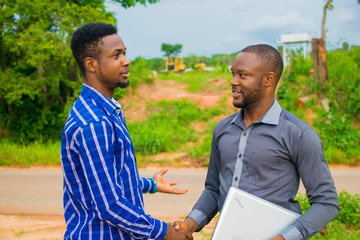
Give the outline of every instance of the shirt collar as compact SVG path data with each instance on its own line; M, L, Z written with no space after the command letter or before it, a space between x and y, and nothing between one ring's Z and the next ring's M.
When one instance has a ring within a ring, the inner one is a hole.
M275 100L273 104L270 108L261 118L258 122L271 125L278 125L280 116L282 109L280 105L276 99ZM235 116L231 122L231 124L235 123L236 124L244 127L243 118L243 109L241 109Z
M120 113L121 107L121 106L116 100L112 98L111 100L106 96L94 88L85 84L83 84L82 89L80 94L83 95L85 95L91 98L97 103L105 109L108 115L115 112L117 115L119 111Z

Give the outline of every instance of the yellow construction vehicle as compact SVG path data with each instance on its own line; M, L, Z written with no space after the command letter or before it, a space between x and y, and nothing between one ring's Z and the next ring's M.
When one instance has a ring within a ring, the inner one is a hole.
M181 57L168 57L166 61L166 70L168 71L173 70L175 72L180 73L185 72L186 67L183 62L183 58Z
M204 63L197 63L194 65L194 69L198 71L205 71L206 67L206 64Z

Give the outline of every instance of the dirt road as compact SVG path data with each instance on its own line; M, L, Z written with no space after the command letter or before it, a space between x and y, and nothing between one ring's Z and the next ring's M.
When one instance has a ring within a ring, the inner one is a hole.
M65 228L62 212L62 173L60 168L34 168L26 169L0 168L0 239L61 239ZM170 169L165 176L168 181L177 181L179 187L188 188L189 192L184 195L172 195L164 194L144 195L146 212L153 216L166 221L172 221L176 219L183 219L191 209L193 205L202 192L207 169ZM352 194L360 194L360 167L355 168L332 166L331 170L338 192L344 189ZM154 173L161 169L140 169L140 175L144 177L151 177ZM213 227L214 223L207 228L210 232ZM300 192L304 193L304 189L301 185Z

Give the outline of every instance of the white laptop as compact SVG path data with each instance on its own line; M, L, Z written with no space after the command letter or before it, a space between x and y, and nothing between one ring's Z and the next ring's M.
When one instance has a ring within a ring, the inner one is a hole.
M228 193L214 231L211 240L268 240L276 236L297 220L301 215L253 195L239 189L231 187Z

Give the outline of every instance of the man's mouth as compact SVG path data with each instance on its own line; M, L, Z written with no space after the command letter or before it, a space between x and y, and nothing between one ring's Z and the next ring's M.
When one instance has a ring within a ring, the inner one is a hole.
M130 70L124 70L126 71L122 71L120 75L125 78L128 78L130 76L129 71Z
M239 97L243 95L243 92L239 89L232 88L232 96L235 98Z
M235 94L242 94L242 91L240 89L232 88L232 93Z

